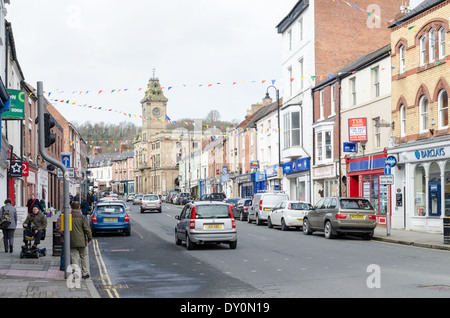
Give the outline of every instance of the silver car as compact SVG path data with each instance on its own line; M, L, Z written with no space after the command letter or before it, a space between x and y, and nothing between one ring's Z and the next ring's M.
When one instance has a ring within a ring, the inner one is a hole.
M133 200L133 205L140 204L141 200L142 200L143 194L136 194Z
M140 204L140 212L142 213L148 210L155 210L160 213L162 212L162 204L161 200L157 194L145 194L144 196L143 194Z
M184 207L180 215L175 217L178 221L175 230L175 241L178 246L185 240L188 251L192 249L198 244L211 243L228 243L231 249L237 248L237 232L234 218L232 212L231 206L229 204L216 201L196 201L194 202L188 202Z
M333 238L339 234L359 234L365 239L372 239L377 223L376 218L376 212L368 200L364 198L354 198L328 197L322 199L315 205L313 210L309 211L303 219L303 232L308 235L315 231L323 231L327 239Z

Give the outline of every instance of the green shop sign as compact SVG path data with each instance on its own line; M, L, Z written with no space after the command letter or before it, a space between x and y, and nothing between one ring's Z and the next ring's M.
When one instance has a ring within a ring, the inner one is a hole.
M25 95L23 91L17 90L7 89L7 92L10 96L11 103L10 110L2 113L2 119L24 119L24 103Z

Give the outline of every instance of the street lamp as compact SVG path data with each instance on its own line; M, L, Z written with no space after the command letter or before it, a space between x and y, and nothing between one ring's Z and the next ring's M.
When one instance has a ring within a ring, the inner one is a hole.
M267 88L266 92L265 101L267 103L271 103L271 99L269 93L269 88L274 88L276 92L277 106L277 110L278 116L277 114L278 120L278 172L278 176L282 175L282 172L280 175L280 169L282 169L281 164L281 142L280 121L280 107L279 90L274 86L272 85ZM282 190L282 185L281 178L279 184L280 190Z

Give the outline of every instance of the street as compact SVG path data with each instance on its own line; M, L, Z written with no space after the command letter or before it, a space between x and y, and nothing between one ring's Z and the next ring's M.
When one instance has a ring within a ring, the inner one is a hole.
M351 297L450 297L450 279L447 274L450 263L450 254L446 251L433 250L366 240L354 237L343 237L327 241L320 232L307 237L299 230L282 231L276 227L272 229L236 220L238 231L238 243L236 251L229 249L228 245L202 245L191 251L186 250L185 243L178 247L174 241L175 216L181 212L181 207L163 203L163 213L139 213L139 206L128 203L133 228L130 236L114 235L99 235L90 246L91 276L101 296L116 298L140 297L149 298L244 298Z

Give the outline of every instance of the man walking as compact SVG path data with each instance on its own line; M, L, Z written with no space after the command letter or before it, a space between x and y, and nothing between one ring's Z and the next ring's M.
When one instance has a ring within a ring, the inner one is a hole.
M87 220L83 215L80 210L80 201L73 201L71 206L72 224L72 230L70 233L70 255L72 264L77 264L81 263L81 271L83 279L89 278L89 271L88 246L92 240L92 233Z

